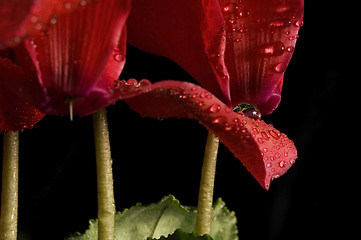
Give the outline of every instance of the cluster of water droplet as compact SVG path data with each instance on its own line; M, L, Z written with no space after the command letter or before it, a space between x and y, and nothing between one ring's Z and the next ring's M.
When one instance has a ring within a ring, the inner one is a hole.
M298 30L303 24L303 19L298 17L298 13L299 9L294 9L289 6L291 4L275 1L275 6L270 7L270 13L265 12L263 15L259 13L255 13L248 9L250 5L255 4L248 0L240 0L229 3L229 1L221 1L223 14L225 20L227 43L232 42L235 44L243 44L248 47L256 46L252 51L257 53L264 57L275 57L280 56L286 53L293 53L296 39L298 38ZM282 73L286 70L287 62L280 62L273 65L273 70L278 73ZM262 42L263 40L265 44L258 44L258 42Z

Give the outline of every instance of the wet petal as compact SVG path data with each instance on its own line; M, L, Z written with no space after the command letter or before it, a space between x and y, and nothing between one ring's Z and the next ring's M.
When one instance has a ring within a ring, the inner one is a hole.
M213 93L230 106L229 83L228 72L224 66L225 36L223 29L224 23L218 0L200 1L190 1L174 0L170 1L154 0L150 1L144 0L134 0L132 3L132 11L127 21L128 31L128 39L129 43L142 50L170 58L183 68L190 74L205 88Z
M58 15L66 14L77 8L84 7L90 4L93 4L94 0L23 0L19 1L9 0L0 0L0 49L8 46L12 46L20 42L25 37L37 34L49 26L56 24Z
M275 0L262 0L244 1L241 3L237 0L220 0L225 22L225 28L227 41L225 57L225 61L230 77L230 84L232 103L234 106L242 102L249 102L258 106L264 115L269 114L278 106L281 98L281 92L283 77L285 71L289 63L294 50L299 29L303 22L304 0L298 0L283 1Z
M27 129L31 128L39 121L43 118L44 114L28 103L18 97L23 93L21 88L14 87L18 81L22 82L27 80L25 75L20 67L15 65L9 59L0 58L0 73L1 77L0 82L0 131L6 130L7 131L19 131L23 129Z
M118 46L120 53L125 50L125 41L126 33L122 33L128 13L130 9L130 1L105 0L98 3L57 18L57 22L53 28L43 32L40 36L26 40L25 43L37 71L39 82L46 96L46 100L39 104L39 108L45 112L51 114L64 114L67 112L69 101L76 101L87 98L94 92L99 92L99 87L104 87L103 74L106 74L116 79L123 67L125 59L123 55L114 55L115 49ZM108 66L112 58L117 58L116 65ZM119 40L122 34L124 40ZM100 89L103 91L109 91L109 89ZM117 45L121 41L122 46Z
M267 124L260 120L255 120L247 117L242 113L235 113L216 97L209 92L200 87L190 83L175 81L162 81L152 85L149 81L145 80L138 82L132 79L127 82L120 80L117 90L130 106L134 110L138 112L143 116L166 118L172 117L196 119L210 131L219 137L220 141L224 143L244 165L248 170L257 180L263 188L268 189L271 181L285 173L295 161L297 157L297 152L293 143L285 134L281 133L272 126Z

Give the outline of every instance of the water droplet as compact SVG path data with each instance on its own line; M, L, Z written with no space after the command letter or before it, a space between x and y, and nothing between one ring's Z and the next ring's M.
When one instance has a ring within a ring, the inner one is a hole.
M118 62L121 62L125 60L123 59L125 59L123 55L117 53L115 54L114 55L114 60Z
M230 124L226 123L225 125L225 129L226 131L230 131L232 128L232 126Z
M206 104L202 101L200 101L199 103L198 101L198 106L201 107L205 105Z
M280 73L286 72L285 71L287 68L287 63L281 62L282 63L278 63L277 66L276 64L274 68L275 72Z
M268 163L265 165L269 168L272 167L272 163Z
M251 14L250 13L248 10L244 9L241 9L243 10L239 11L239 15L238 13L239 17L245 18L243 17L247 17Z
M261 118L261 115L257 108L251 104L247 103L240 103L242 104L238 104L233 110L235 112L241 112L247 117L257 120Z
M274 130L269 131L269 133L273 138L277 140L281 137L281 133L277 130L274 129Z
M284 161L280 161L279 164L279 165L281 168L285 167L286 163Z
M262 130L261 135L264 139L268 141L270 138L267 134L267 133L263 131Z
M292 46L290 46L286 48L286 51L291 53L292 52L296 49Z
M217 117L215 118L214 118L212 122L216 124L218 124L222 122L222 117Z
M266 141L262 138L258 138L257 141L258 143L262 144Z
M139 81L139 86L142 87L147 87L151 85L151 82L150 81L146 79L143 79Z
M301 27L305 24L304 23L303 19L299 19L295 22L295 26L297 27Z
M228 5L223 7L223 11L226 12L233 13L237 11L239 7L238 6L236 3L232 3Z
M210 106L209 110L210 112L215 113L219 112L221 108L219 104L214 104Z
M273 56L279 56L283 54L285 50L285 47L283 43L281 42L275 42L275 43L261 47L260 52L262 54L266 56L272 57Z

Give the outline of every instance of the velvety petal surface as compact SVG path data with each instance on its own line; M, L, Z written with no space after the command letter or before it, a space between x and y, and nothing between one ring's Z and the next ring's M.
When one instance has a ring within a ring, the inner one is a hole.
M45 96L43 101L39 104L39 108L45 112L51 114L62 114L67 113L63 110L69 109L69 102L77 103L82 101L95 92L101 95L101 91L110 91L107 86L115 80L119 75L124 65L125 57L124 58L126 31L122 32L130 9L130 0L104 0L97 3L72 12L58 17L55 25L50 29L45 31L39 36L26 40L25 44L37 71L37 75ZM91 108L86 111L91 112Z
M227 71L224 65L225 37L223 16L221 10L218 0L187 1L179 0L163 1L165 0L133 0L131 13L127 21L128 31L128 42L138 48L152 53L170 58L190 74L204 87L216 95L224 102L230 105L229 84L229 79Z
M94 0L0 0L0 49L8 46L12 46L20 42L24 37L34 35L32 34L37 34L48 27L55 24L59 15L66 14L79 7L83 8L88 5L93 4Z
M17 88L14 88L14 83L18 81L27 81L26 76L20 67L13 64L10 60L6 59L0 57L0 76L1 74L0 83L0 131L6 130L7 131L18 131L31 128L39 121L43 118L44 114L34 107L28 103L19 98L19 96L21 93L21 89Z
M299 29L303 24L304 0L219 0L222 10L225 22L226 42L225 62L230 76L230 85L232 102L233 106L243 102L251 103L259 107L263 115L269 114L280 104L282 84L284 73L290 61L293 51L294 51Z
M205 89L190 83L177 81L162 81L151 85L148 80L142 80L138 83L135 79L131 79L126 82L121 80L116 88L118 93L130 106L134 110L138 112L143 116L166 118L172 117L196 119L210 131L219 137L220 141L224 143L244 165L248 170L257 180L263 188L268 189L272 180L284 174L291 166L295 161L297 157L297 152L293 143L285 134L281 133L272 126L260 120L255 120L247 117L242 113L235 113L217 98Z

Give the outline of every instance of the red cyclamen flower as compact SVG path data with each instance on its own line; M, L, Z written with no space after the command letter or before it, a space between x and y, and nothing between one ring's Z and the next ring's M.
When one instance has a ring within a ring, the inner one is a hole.
M234 107L243 102L250 103L258 107L263 114L269 114L279 105L284 73L292 56L298 35L298 30L303 24L304 0L223 0L189 1L134 0L132 12L127 23L129 30L128 34L129 42L140 49L170 58L192 75L199 83L217 96L229 106Z
M24 97L41 110L48 114L69 114L69 105L73 105L74 114L87 115L107 106L115 101L112 90L114 82L119 76L125 63L126 35L125 22L130 9L130 0L103 0L83 3L70 13L61 15L54 19L54 23L35 36L25 39L25 45L27 52L22 51L18 56L21 65L28 71L33 71L37 77L33 79L33 86L24 90Z

